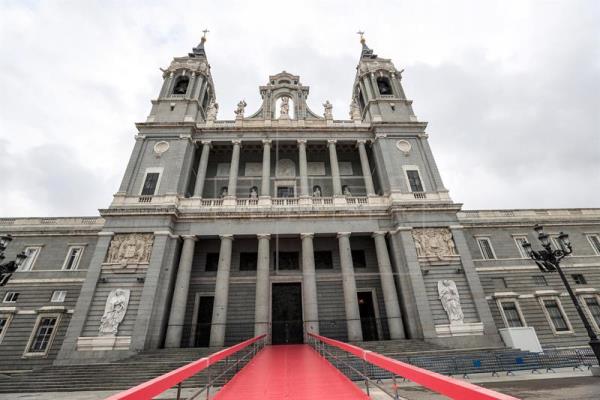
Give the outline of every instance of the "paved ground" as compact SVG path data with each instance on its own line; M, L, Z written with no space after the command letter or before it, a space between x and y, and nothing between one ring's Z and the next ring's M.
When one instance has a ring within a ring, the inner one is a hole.
M567 399L586 400L600 400L600 377L592 377L589 371L572 371L565 369L554 373L532 374L528 372L522 372L512 376L490 377L488 373L484 376L474 376L468 381L521 399L544 400L563 400ZM101 400L114 393L114 391L104 391L100 392L78 392L42 393L0 394L0 400ZM412 384L406 383L400 385L400 395L409 400L431 400L446 399L446 397L433 393ZM380 392L372 391L372 399L377 400L389 400L388 396ZM158 398L163 399L173 399L176 392L171 391ZM184 390L184 395L189 392Z

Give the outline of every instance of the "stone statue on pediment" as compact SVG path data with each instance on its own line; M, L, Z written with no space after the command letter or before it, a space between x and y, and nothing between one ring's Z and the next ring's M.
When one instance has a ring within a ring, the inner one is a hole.
M350 118L354 121L360 121L361 119L361 114L360 109L357 103L355 98L354 97L350 105L350 110L349 115L350 113Z
M207 118L206 116L207 121L215 121L217 116L219 105L213 100L211 100L211 102L208 108L207 113Z
M288 97L285 96L281 98L280 113L280 118L284 118L283 119L289 118L289 97Z
M332 110L333 107L331 103L330 103L328 99L323 105L324 109L324 118L328 120L332 120L333 119Z
M246 105L247 107L247 103L243 100L241 100L237 105L237 107L235 111L234 112L236 116L236 118L242 118L244 117L245 109Z

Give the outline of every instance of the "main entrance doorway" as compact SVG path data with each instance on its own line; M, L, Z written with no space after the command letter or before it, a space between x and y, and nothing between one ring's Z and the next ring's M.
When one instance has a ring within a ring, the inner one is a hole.
M200 296L199 301L197 319L197 326L196 326L194 342L195 347L208 347L209 345L212 317L213 312L214 296Z
M302 299L301 296L301 283L274 283L272 287L272 344L292 344L303 343Z
M373 296L371 290L366 292L357 292L362 332L364 341L373 341L378 340L377 321L374 307Z

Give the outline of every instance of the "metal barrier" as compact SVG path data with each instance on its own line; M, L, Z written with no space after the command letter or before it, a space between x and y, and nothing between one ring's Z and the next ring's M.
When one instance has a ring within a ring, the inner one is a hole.
M150 399L172 388L177 388L176 400L182 399L181 395L182 383L186 380L204 371L208 373L208 378L207 383L192 393L187 399L190 400L199 398L202 394L206 393L206 399L210 399L210 388L217 382L221 382L221 379L235 370L236 372L261 349L265 344L266 335L261 335L245 341L188 364L136 386L132 388L109 397L105 400L135 400ZM222 363L223 360L226 365L221 365L222 369L217 375L211 375L210 367ZM229 358L235 356L235 360L229 361ZM244 354L238 354L245 351L246 350Z
M516 398L462 381L390 358L340 341L309 333L310 343L322 356L328 357L338 369L361 377L364 381L367 394L370 395L370 385L378 388L394 399L399 399L396 377L401 377L412 381L435 392L449 397L453 399L488 400L515 400ZM369 364L391 373L392 383L391 391L386 387L380 379L370 379L369 374ZM358 368L347 360L349 355L356 357L360 360L362 365ZM445 362L441 367L451 371L456 364L451 365ZM345 358L338 350L346 353Z

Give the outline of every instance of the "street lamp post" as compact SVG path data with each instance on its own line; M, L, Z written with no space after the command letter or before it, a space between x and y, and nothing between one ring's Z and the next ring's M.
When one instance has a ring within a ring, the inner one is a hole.
M561 278L582 321L590 339L589 343L600 365L600 340L596 334L569 283L565 275L560 266L560 261L565 257L572 253L572 247L567 233L559 232L558 241L559 249L554 249L549 235L543 231L543 227L537 223L534 228L537 233L543 249L538 251L532 249L532 245L528 242L524 242L522 246L530 258L534 260L542 272L546 273L557 272Z
M17 254L16 259L12 261L2 264L1 263L5 258L4 251L8 245L12 240L12 236L9 234L0 236L0 282L0 286L4 286L10 278L11 276L23 262L28 256L23 252Z

